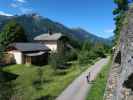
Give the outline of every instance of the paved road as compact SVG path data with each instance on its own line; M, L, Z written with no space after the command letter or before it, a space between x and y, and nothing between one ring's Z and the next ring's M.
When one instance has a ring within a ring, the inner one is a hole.
M109 58L105 58L107 59L102 59L94 64L94 65L89 68L77 78L60 94L62 95L60 95L55 99L58 100L85 100L87 94L92 84L88 84L86 80L86 77L89 72L91 72L91 80L95 79L96 76L100 71L105 64L107 64L107 63L109 60Z

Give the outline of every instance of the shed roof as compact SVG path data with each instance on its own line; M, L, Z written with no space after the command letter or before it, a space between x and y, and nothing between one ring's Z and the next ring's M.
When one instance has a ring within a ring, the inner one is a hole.
M54 40L58 40L63 36L62 33L52 33L54 34L44 33L46 34L42 34L34 38L34 40L44 40L49 41L52 40L50 41Z
M20 51L24 52L29 51L49 51L50 49L46 46L44 44L38 43L13 43L9 45L8 48L11 48L9 47L13 48L12 47Z
M45 52L39 51L41 52L33 53L28 53L24 55L31 56L31 57L34 56L39 56L45 54L47 52Z

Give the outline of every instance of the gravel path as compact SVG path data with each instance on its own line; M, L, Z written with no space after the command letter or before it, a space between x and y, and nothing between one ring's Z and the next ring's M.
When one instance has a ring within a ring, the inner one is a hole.
M56 99L57 100L85 100L87 94L90 89L90 88L92 84L88 84L86 80L86 77L89 72L91 72L91 76L90 78L91 80L95 79L96 75L99 73L103 66L107 64L109 60L109 58L104 58L106 59L102 59L94 64L94 65L89 68L77 78L60 94Z

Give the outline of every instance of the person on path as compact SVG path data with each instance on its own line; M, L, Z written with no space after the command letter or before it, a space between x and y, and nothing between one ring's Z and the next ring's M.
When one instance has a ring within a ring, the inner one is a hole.
M88 84L90 82L90 78L91 74L90 71L87 76L86 76Z

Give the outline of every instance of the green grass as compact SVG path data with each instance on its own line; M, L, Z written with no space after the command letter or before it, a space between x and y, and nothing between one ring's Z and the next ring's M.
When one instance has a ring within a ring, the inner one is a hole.
M92 86L88 93L86 100L103 100L104 92L105 90L108 77L109 70L111 65L111 58L107 65L105 65L97 77L94 84Z
M30 65L29 66L25 65L16 65L8 66L4 68L5 71L13 73L19 75L16 80L13 81L15 88L16 93L15 94L16 97L21 97L22 99L23 100L34 100L38 98L43 97L47 99L45 100L52 100L60 94L71 82L87 68L90 66L88 65L87 65L84 67L79 67L78 64L73 64L69 69L63 70L57 70L55 73L55 70L48 65L46 66L41 67ZM40 79L39 78L38 69L41 68L42 72L41 85L37 83L35 85L36 80ZM39 86L41 88L36 88Z

